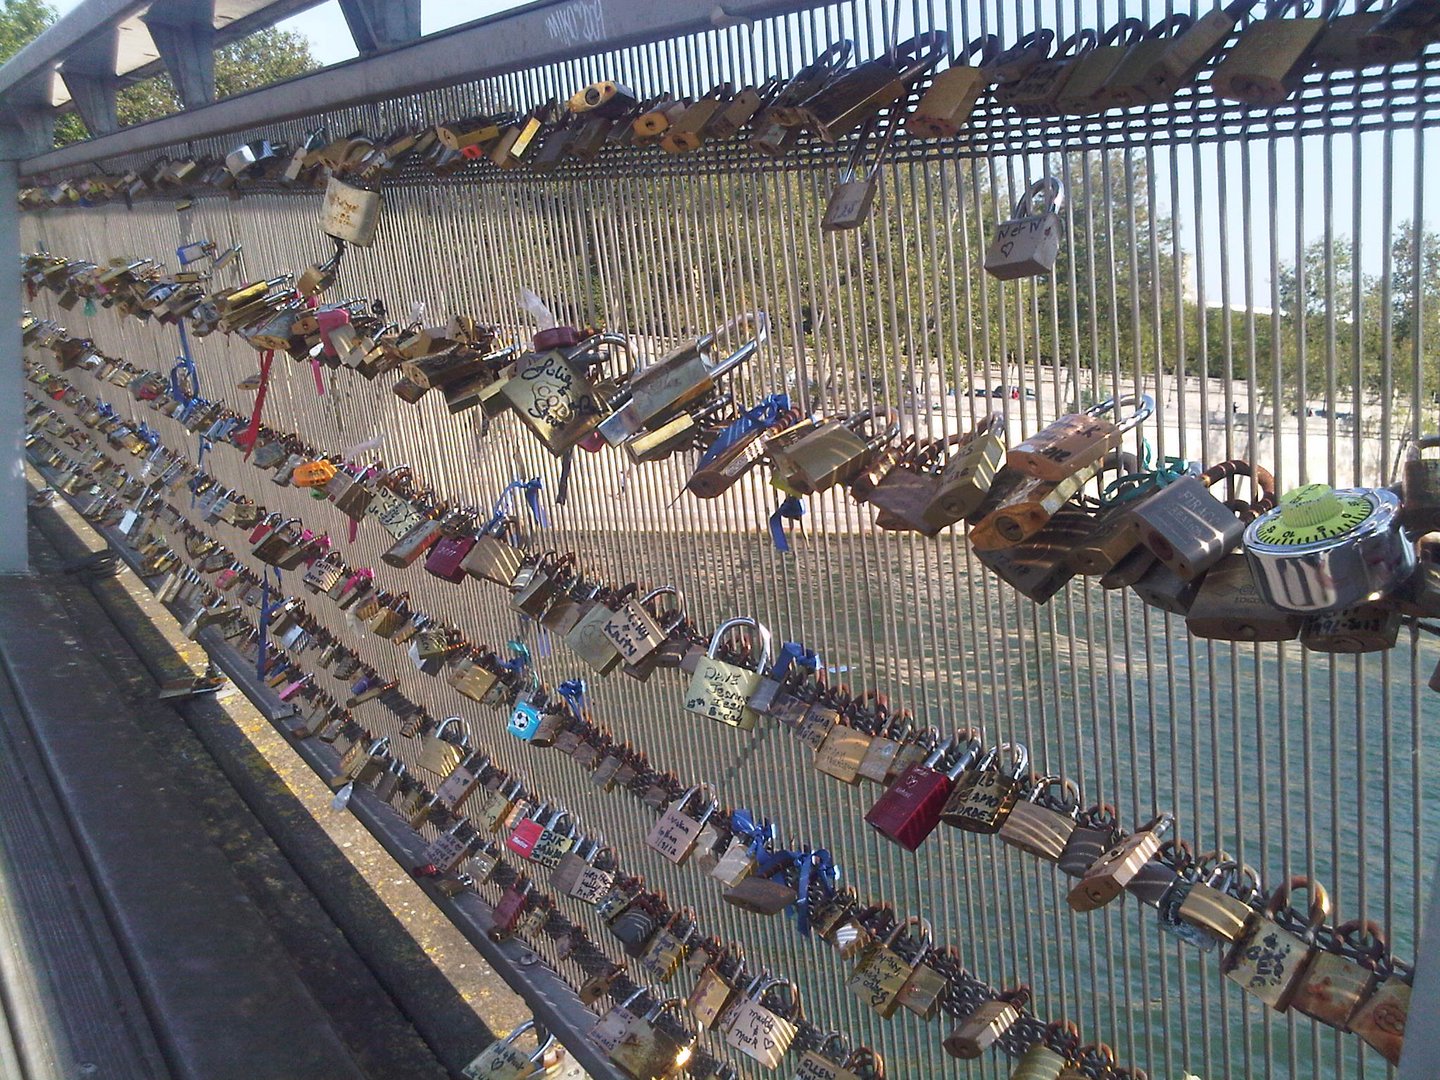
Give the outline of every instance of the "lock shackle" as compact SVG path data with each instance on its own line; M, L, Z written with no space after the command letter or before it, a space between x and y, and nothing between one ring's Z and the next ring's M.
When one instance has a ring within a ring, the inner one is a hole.
M1297 914L1290 905L1291 895L1295 890L1303 890L1309 894L1311 900L1305 921L1305 932L1301 937L1313 944L1316 935L1332 913L1330 897L1323 885L1307 877L1297 875L1275 890L1265 907L1266 915L1277 922L1282 909L1293 916Z
M707 368L707 375L713 379L731 370L754 355L768 340L770 332L770 319L766 312L758 310L742 312L694 343L694 349L702 355L722 343L728 343L732 335L743 327L753 327L751 337L737 347L728 355Z
M1188 30L1194 23L1193 17L1186 13L1176 12L1159 20L1148 29L1143 36L1143 40L1158 40L1164 38L1177 38Z
M371 757L376 757L383 751L388 750L389 742L389 737L385 736L377 739L373 741L367 753Z
M972 66L983 67L998 57L1002 51L999 37L994 34L986 33L978 35L950 54L949 61L951 67L960 66L960 61L967 61L978 54L979 62Z
M445 732L453 725L462 726L462 735L464 734L463 729L463 718L457 715L444 718L438 723L435 730L432 734L435 738L443 740Z
M1127 417L1115 425L1121 433L1127 432L1154 414L1155 403L1153 396L1146 394L1127 394L1108 398L1084 411L1086 416L1098 417L1125 407L1133 407L1134 411Z
M1055 30L1045 28L1028 32L1017 40L1014 44L998 53L991 61L992 66L998 67L1024 59L1027 53L1038 51L1037 61L1048 57L1056 39Z
M700 794L708 797L708 805L697 820L703 825L719 810L720 806L718 795L707 782L702 782L691 787L681 795L678 801L678 812L684 812L692 796Z
M848 1036L837 1030L832 1030L822 1035L815 1051L821 1056L833 1062L846 1062L851 1051L851 1044ZM839 1057L830 1055L826 1051L833 1043L839 1047Z
M776 976L771 976L766 972L762 972L751 984L747 991L747 997L763 1007L763 1002L767 992L776 987L783 986L790 991L789 1007L779 1014L788 1019L800 1019L803 1015L799 987L792 979Z
M674 611L682 614L684 610L684 600L683 595L677 587L670 585L663 585L652 590L639 598L639 604L646 609L650 601L661 596L673 596L675 600Z
M1422 450L1440 447L1440 434L1429 434L1412 439L1406 454L1406 460L1420 460Z
M950 36L948 32L937 28L916 36L895 46L885 54L886 61L897 67L907 59L911 62L899 70L898 79L907 87L920 75L932 69L949 54Z
M1014 779L1024 776L1028 772L1029 758L1028 749L1024 744L1017 742L1005 742L998 745L991 750L986 759L996 769ZM997 764L1001 753L1009 751L1009 759L1008 772Z
M956 781L964 771L973 767L984 767L979 764L984 748L979 732L975 729L964 729L951 737L950 745L960 751L957 759L944 771L948 779Z
M1026 217L1039 215L1028 213L1041 200L1038 214L1057 213L1064 207L1065 201L1064 185L1057 177L1045 176L1030 184L1013 205L1011 220L1019 220Z
M1038 803L1049 789L1058 786L1062 789L1058 801L1047 798L1047 806L1052 809L1057 809L1073 817L1079 812L1081 793L1078 785L1074 780L1063 777L1058 774L1050 774L1035 778L1033 789L1027 800L1032 803Z
M855 46L851 39L842 39L831 44L806 66L801 68L784 86L788 87L837 70L849 61L853 54Z
M1077 30L1061 42L1056 49L1054 59L1062 59L1073 52L1073 56L1077 58L1095 49L1100 42L1100 34L1094 28L1083 28Z
M1099 35L1096 48L1115 45L1132 46L1144 37L1147 32L1146 26L1140 19L1133 17L1127 17L1112 25Z
M1373 970L1380 966L1389 952L1386 936L1380 926L1372 920L1351 920L1334 927L1326 946L1329 951L1348 957ZM1364 943L1368 937L1369 945Z
M920 930L921 957L933 948L933 927L929 920L923 916L917 915L910 915L895 925L882 941L885 947L889 948L898 942L900 936L912 925L918 926Z
M749 626L755 628L758 633L761 649L758 663L755 670L762 672L768 667L770 657L771 637L770 631L754 617L740 616L725 621L717 628L712 637L706 655L712 659L716 657L720 644L726 634L733 628L740 626Z
M879 432L873 432L868 441L871 449L878 449L895 440L899 435L901 428L899 413L895 409L873 407L850 414L841 425L859 437L858 427L868 422L872 424L884 417L886 424L883 435Z

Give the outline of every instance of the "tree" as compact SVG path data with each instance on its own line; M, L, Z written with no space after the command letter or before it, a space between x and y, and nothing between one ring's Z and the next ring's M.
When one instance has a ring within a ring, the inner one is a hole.
M319 65L312 55L308 40L299 33L271 27L229 44L217 51L215 58L216 98L223 98L314 71ZM167 74L136 82L120 91L117 100L117 112L121 126L128 126L180 111L181 103Z

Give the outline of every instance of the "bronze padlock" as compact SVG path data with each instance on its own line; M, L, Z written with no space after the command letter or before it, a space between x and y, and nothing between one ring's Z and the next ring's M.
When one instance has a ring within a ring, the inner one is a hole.
M1298 983L1291 1004L1294 1010L1343 1031L1349 1031L1348 1020L1366 999L1370 997L1379 979L1379 968L1388 952L1384 935L1374 922L1349 921L1320 936L1318 949L1309 967Z
M1029 987L1022 985L995 998L979 1002L969 1015L960 1021L944 1039L942 1045L948 1054L959 1059L975 1059L980 1057L1012 1028L1020 1018L1021 1011L1029 1000Z
M944 30L932 30L893 47L884 57L869 61L839 75L796 107L797 120L827 143L834 143L843 135L859 127L882 110L901 100L920 76L934 67L946 53L950 38Z
M1251 903L1259 893L1259 880L1253 869L1241 866L1232 860L1222 860L1214 862L1213 868L1202 871L1202 876L1190 889L1178 909L1176 918L1224 942L1233 943L1246 933L1256 913Z
M991 86L993 77L987 65L1000 54L999 38L992 34L984 34L975 38L951 59L950 66L934 76L930 85L906 120L906 131L913 136L924 138L949 137L956 135L969 120L981 94ZM959 63L978 56L978 64Z
M849 484L882 448L897 437L900 429L898 413L893 410L870 409L853 414L843 421L831 420L802 435L793 442L781 445L772 440L768 450L774 470L772 484L788 494L805 495L817 493L837 484ZM868 436L861 433L867 423L872 429Z
M1080 413L1066 414L1007 451L1006 464L1026 475L1052 482L1058 482L1092 464L1097 464L1118 447L1122 436L1154 413L1154 400L1149 394L1112 397ZM1133 412L1118 423L1105 419L1105 415L1126 406L1133 407Z
M1161 100L1173 93L1161 84L1157 74L1159 64L1172 43L1191 28L1195 20L1189 14L1177 12L1159 20L1144 32L1140 39L1134 42L1097 92L1096 97L1102 108L1130 108Z
M1335 0L1327 0L1321 17L1307 18L1298 13L1307 10L1302 0L1268 0L1265 17L1246 26L1211 74L1211 87L1218 96L1259 107L1273 107L1282 103L1296 90L1311 67L1312 56L1337 6ZM1298 12L1294 17L1283 17L1293 7Z

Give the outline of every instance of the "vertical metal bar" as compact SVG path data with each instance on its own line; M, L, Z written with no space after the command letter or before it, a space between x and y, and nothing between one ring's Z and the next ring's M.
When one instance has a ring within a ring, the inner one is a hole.
M29 570L23 446L25 432L22 367L17 361L22 353L20 323L24 303L21 296L22 284L17 275L12 274L9 281L0 286L0 354L7 360L0 368L0 441L0 527L0 574L24 574ZM0 149L0 251L21 252L18 195L18 161Z

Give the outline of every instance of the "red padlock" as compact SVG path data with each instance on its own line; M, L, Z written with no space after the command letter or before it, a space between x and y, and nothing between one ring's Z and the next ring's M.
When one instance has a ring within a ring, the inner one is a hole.
M938 826L941 813L960 775L977 761L984 747L977 732L967 729L936 748L922 763L911 765L880 797L865 815L865 821L883 835L907 850L914 852ZM941 764L958 749L958 758L942 771Z
M449 582L457 584L464 582L468 576L467 572L461 567L461 563L476 545L478 539L472 535L444 536L432 547L425 560L424 569L431 574Z
M501 940L515 931L528 905L529 895L532 889L531 882L522 874L506 889L492 911L492 927L488 933L492 940Z
M271 513L252 529L247 539L252 545L257 543L272 531L282 521L282 515L278 513Z
M548 808L544 803L532 816L527 816L518 823L506 840L506 847L525 859L530 859L537 843L546 830L546 826L539 819Z

